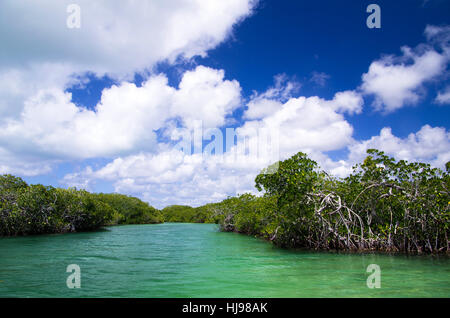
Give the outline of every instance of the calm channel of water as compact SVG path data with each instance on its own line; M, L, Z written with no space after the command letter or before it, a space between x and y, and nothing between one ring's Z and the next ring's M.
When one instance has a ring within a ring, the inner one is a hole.
M218 232L216 224L181 224L167 223L156 225L132 225L112 227L97 232L8 238L0 238L0 297L228 297L450 297L450 259L446 257L335 253L319 252L289 251L277 248L262 240L238 234ZM68 289L65 281L70 274L65 272L68 264L78 264L81 269L81 289ZM366 269L369 264L378 264L381 269L381 289L369 289L366 284L367 276Z

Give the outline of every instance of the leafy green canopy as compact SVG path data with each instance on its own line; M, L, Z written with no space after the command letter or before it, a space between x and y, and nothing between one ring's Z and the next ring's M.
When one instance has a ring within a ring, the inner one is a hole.
M33 234L73 232L95 230L105 225L120 224L153 223L159 223L163 221L161 212L136 198L115 194L93 194L83 190L69 189L63 189L40 185L28 185L22 179L9 175L1 175L0 180L0 236L9 236Z
M195 208L189 206L181 205L173 205L165 207L162 211L164 217L164 221L167 222L195 223L216 223L216 221L213 217L213 213L211 209L210 211L209 205L207 205Z
M147 224L162 223L164 220L163 216L160 210L158 210L137 198L120 194L105 194L101 193L96 195L97 200L109 205L114 211L110 224Z

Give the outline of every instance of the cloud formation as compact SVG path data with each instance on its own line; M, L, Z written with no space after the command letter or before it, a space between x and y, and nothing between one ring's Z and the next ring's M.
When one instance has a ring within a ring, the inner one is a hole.
M438 92L438 94L436 97L435 101L439 104L446 104L446 105L450 104L450 87L446 87L444 91Z
M354 144L349 147L350 152L349 161L355 162L360 161L364 158L367 149L374 148L384 151L388 154L397 158L409 161L415 161L428 162L437 167L443 167L446 162L450 160L450 132L442 127L432 127L426 124L418 131L414 133L410 133L407 137L403 138L396 137L392 132L390 127L383 128L378 136L374 136L367 140Z
M310 81L320 86L325 86L325 85L327 81L331 76L323 72L321 72L313 71L311 76Z
M448 40L450 36L450 28L446 27L442 27L428 26L425 31L428 43L420 45L415 49L405 46L401 48L402 56L389 55L371 63L368 72L362 75L362 81L361 90L367 95L374 95L374 105L376 109L387 113L392 112L405 106L417 104L422 96L423 85L428 82L444 74L450 57L450 48Z
M82 159L114 156L135 151L155 151L157 144L157 137L155 131L164 127L168 119L179 118L190 129L194 120L201 120L206 127L218 127L224 124L226 115L240 105L240 85L235 81L224 80L224 71L200 66L184 74L178 88L169 87L166 75L152 76L138 88L134 83L123 82L119 85L103 90L100 101L94 110L78 107L71 100L71 94L55 89L40 91L34 96L26 101L23 110L18 118L8 120L4 125L0 125L0 145L6 145L10 151L23 152L30 150L43 156L64 159Z
M66 10L73 1L67 0L54 1L50 0L31 1L23 0L6 0L0 2L0 36L3 48L0 53L0 69L17 68L22 65L39 65L47 62L71 66L75 72L89 71L102 75L106 73L120 77L152 67L155 63L165 60L174 61L179 58L189 59L194 56L205 56L209 50L215 47L228 37L234 25L252 13L256 0L230 0L226 1L214 0L207 1L195 0L136 1L128 0L80 0L76 2L81 9L81 29L69 29L65 23L69 15Z

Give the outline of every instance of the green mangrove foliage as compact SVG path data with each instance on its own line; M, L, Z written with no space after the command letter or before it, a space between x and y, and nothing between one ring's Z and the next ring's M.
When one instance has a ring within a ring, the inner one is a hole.
M164 217L164 221L167 222L195 223L217 223L217 220L213 218L213 212L210 208L210 204L195 208L189 206L181 205L173 205L165 207L162 211Z
M111 220L107 225L128 224L152 224L165 222L162 212L137 198L116 193L110 194L105 194L101 193L95 195L98 200L108 205L114 210Z
M249 194L227 199L213 206L212 217L219 221L222 230L261 236L270 240L279 246L296 248L366 250L374 250L435 253L442 252L449 252L450 189L449 164L446 172L423 163L409 163L403 160L397 161L372 148L364 162L353 167L353 173L345 179L336 178L319 169L317 163L310 159L304 153L299 153L275 166L269 167L255 178L256 188L260 191L264 191L264 196L258 197Z
M116 194L93 194L83 190L54 188L50 186L36 185L29 185L19 178L9 175L0 175L0 236L12 236L33 234L58 233L95 230L105 225L131 223L153 223L162 221L161 213L138 199Z

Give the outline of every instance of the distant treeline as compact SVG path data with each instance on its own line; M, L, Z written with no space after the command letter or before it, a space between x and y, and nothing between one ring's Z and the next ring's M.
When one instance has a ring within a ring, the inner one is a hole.
M29 185L20 178L9 175L0 175L0 236L11 236L35 234L73 232L94 230L106 225L128 224L160 223L164 221L161 212L148 204L136 198L118 194L94 194L83 190L55 188L50 186L36 185Z
M174 205L168 206L161 210L164 217L164 221L167 222L193 223L217 223L220 221L220 217L214 215L214 211L212 208L217 204L209 204L194 208L189 206L183 205Z
M248 194L229 198L219 203L207 205L206 210L209 214L207 218L219 221L222 230L236 232L263 237L282 247L297 248L346 250L371 250L436 253L449 252L450 200L450 179L449 175L450 161L446 166L446 172L424 163L409 163L403 160L397 161L374 149L370 149L364 162L353 167L353 171L346 179L336 178L319 169L316 162L308 158L306 154L299 153L288 159L265 169L255 179L257 189L265 192L261 198Z

